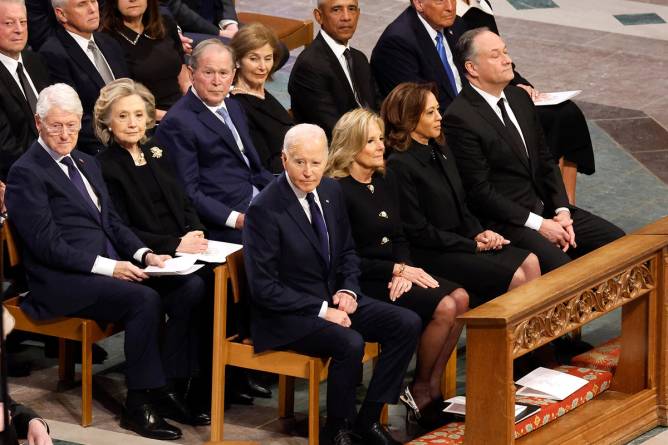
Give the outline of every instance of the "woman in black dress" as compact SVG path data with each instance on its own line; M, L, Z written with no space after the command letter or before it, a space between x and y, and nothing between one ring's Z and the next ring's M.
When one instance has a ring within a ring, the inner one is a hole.
M383 123L378 115L363 109L357 109L343 115L333 130L327 174L338 179L344 194L357 251L361 259L360 288L366 295L410 309L421 316L424 328L420 342L417 367L413 384L402 393L401 399L412 407L419 423L427 428L434 428L441 418L439 406L442 399L440 390L441 378L446 363L464 326L455 318L468 309L468 293L458 285L439 277L433 277L422 269L412 265L408 244L403 234L400 216L398 190L392 174L385 172L383 133Z
M275 71L280 49L278 40L272 31L264 25L257 23L253 23L241 28L229 44L234 50L237 61L237 68L234 86L231 92L234 98L239 101L247 115L250 133L255 147L264 167L272 173L277 174L283 171L281 156L282 145L285 134L290 127L294 125L294 121L285 108L264 87L267 80L271 80L271 74Z
M159 11L158 0L109 0L104 3L101 23L102 31L107 33L117 41L124 52L131 78L145 85L155 97L156 109L156 120L160 121L166 112L185 92L190 84L187 69L184 63L184 54L176 23L170 16L162 16Z
M528 251L510 246L510 241L490 230L485 230L467 207L465 194L452 153L444 143L435 85L427 84L404 83L397 86L387 97L381 110L385 126L386 141L392 152L388 159L388 167L396 176L400 193L403 227L411 247L412 258L418 264L438 275L459 283L471 294L471 307L489 300L541 275L537 257Z

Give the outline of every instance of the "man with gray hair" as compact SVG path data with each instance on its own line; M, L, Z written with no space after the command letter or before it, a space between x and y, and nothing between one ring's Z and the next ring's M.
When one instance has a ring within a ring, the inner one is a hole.
M240 243L245 213L253 197L274 178L262 165L250 136L246 118L238 102L226 98L235 75L235 61L233 51L217 39L210 39L202 42L192 52L189 70L192 86L188 93L172 106L159 125L156 136L161 145L168 149L178 176L182 182L202 221L209 230L209 238L214 240Z
M75 91L66 84L56 84L44 89L39 95L36 106L36 124L40 137L11 168L8 178L6 198L12 224L21 240L23 261L28 277L29 293L20 306L33 319L49 319L61 316L85 317L103 322L121 323L125 329L126 374L128 391L120 425L147 437L158 439L179 439L182 431L164 421L163 416L192 424L192 414L167 383L179 375L180 366L192 353L184 342L189 334L190 315L203 296L205 288L203 280L196 275L150 279L139 265L162 267L168 256L153 254L122 221L113 208L99 166L94 158L75 149L81 127L82 105ZM171 318L164 330L164 341L159 341L164 312Z
M251 335L256 353L271 349L286 349L320 357L330 357L327 396L327 423L321 434L322 444L349 445L357 435L365 445L390 445L399 444L379 421L382 405L396 403L406 369L414 351L421 328L421 321L414 312L362 295L358 282L360 261L355 252L343 195L337 182L329 178L322 178L328 159L327 139L322 129L312 124L300 124L286 132L282 157L285 172L263 190L251 204L243 231L245 260L252 297ZM355 415L355 387L361 375L365 341L381 343L381 355L360 411Z
M46 60L53 81L65 83L73 87L80 97L84 112L78 149L94 156L104 147L95 136L92 121L92 112L101 88L113 80L122 77L129 77L129 73L123 53L118 43L112 38L102 33L96 32L99 26L99 12L97 0L52 0L52 4L59 26L40 48L39 52Z

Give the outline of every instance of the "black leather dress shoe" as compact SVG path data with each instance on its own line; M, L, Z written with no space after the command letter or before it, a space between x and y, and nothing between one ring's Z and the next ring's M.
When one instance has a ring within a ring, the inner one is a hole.
M247 394L236 389L228 388L230 389L226 389L226 393L225 398L226 403L244 405L253 405L253 401L254 401L253 397Z
M131 430L144 437L160 440L175 440L181 438L182 434L180 429L166 422L157 412L154 407L149 404L143 404L131 409L124 408L123 412L121 416L120 427Z
M264 386L259 383L249 375L247 378L247 383L246 388L248 395L261 398L272 398L272 391L268 388Z
M355 439L354 441L355 435L349 430L344 428L339 430L330 432L324 431L320 436L320 445L352 445L356 443Z
M197 412L192 409L180 398L176 392L171 391L160 394L154 402L158 412L163 417L174 420L180 423L196 426L210 425L211 421L210 416L202 412Z
M365 445L402 445L402 443L394 439L386 428L378 422L374 422L368 430L364 431L358 432L361 438L361 442Z

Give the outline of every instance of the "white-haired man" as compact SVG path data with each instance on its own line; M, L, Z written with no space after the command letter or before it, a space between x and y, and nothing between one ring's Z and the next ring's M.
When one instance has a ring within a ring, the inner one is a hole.
M327 140L323 129L310 124L301 124L294 127L286 133L282 158L285 172L259 194L249 208L244 229L245 257L252 297L251 332L256 353L268 349L287 349L311 355L330 357L327 398L327 422L322 435L324 444L350 445L355 435L360 435L363 443L369 445L399 444L379 422L379 416L384 403L396 403L405 371L414 351L422 324L415 313L362 295L358 284L359 260L355 252L342 193L338 184L332 179L322 177L327 161ZM361 374L365 341L380 342L382 352L360 412L355 417L355 388ZM354 421L352 432L349 424Z
M11 220L22 243L24 264L28 277L29 294L22 303L22 309L33 318L46 319L62 316L79 316L104 322L123 323L125 330L126 373L128 392L120 426L154 439L179 439L182 431L164 421L162 416L188 423L195 423L192 413L166 383L174 376L175 369L190 353L183 340L187 337L190 313L203 297L205 286L200 276L192 275L151 280L137 264L161 266L167 257L154 254L123 223L114 210L98 164L94 158L75 149L81 124L83 109L75 91L66 84L56 84L44 89L37 98L36 123L40 137L10 169L5 197ZM159 333L165 311L169 316L161 349Z

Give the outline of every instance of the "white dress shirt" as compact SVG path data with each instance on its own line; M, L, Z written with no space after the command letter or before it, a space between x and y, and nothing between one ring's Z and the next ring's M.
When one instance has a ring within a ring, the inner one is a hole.
M98 255L91 270L91 273L113 277L113 273L116 266L117 261L115 260ZM60 161L67 156L61 155L49 148L40 136L37 140L67 177L69 178L68 167ZM73 164L78 170L87 191L92 201L98 210L101 211L101 207L99 199L86 177L77 166L77 162L73 159ZM145 247L137 250L132 257L140 264L145 251L151 250ZM67 157L71 157L68 153Z
M346 59L344 55L345 50L350 48L349 44L343 45L337 42L331 37L322 29L320 31L325 41L330 48L333 52L342 68L345 74L350 86L351 90L355 96L355 91L352 80L352 73L350 73L348 69L348 65Z
M22 64L24 69L23 70L27 80L34 93L35 97L38 97L38 93L30 76L23 62L21 54L20 53L18 59L14 59L5 55L0 52L0 61L5 67L9 72L12 77L25 97L25 92L19 78L17 71L18 63Z
M450 67L453 74L458 94L462 88L462 82L460 77L459 72L454 62L453 54L448 42L445 36L445 32L450 32L450 30L440 30L443 34L443 44L446 54L448 64ZM431 27L427 21L423 18L421 14L416 12L419 19L424 26L430 37L432 42L436 48L437 45L436 38L439 32L439 31Z
M528 150L526 146L526 142L520 126L506 97L505 92L502 91L500 96L494 96L494 95L482 90L474 85L470 84L473 89L481 95L495 113L503 125L505 126L503 119L501 110L498 105L498 101L503 98L504 100L504 105L509 118L516 128L524 144L527 157L529 157ZM529 212L529 216L523 225L534 230L539 230L542 224L544 218L536 213ZM555 214L565 211L570 212L567 207L560 207L555 210Z
M92 34L89 40L78 34L65 30L75 41L81 48L93 65L97 69L94 58L93 53L89 49L88 45L91 40L97 45L97 41L96 43ZM115 78L113 71L109 65L102 51L98 46L100 53L112 76Z

